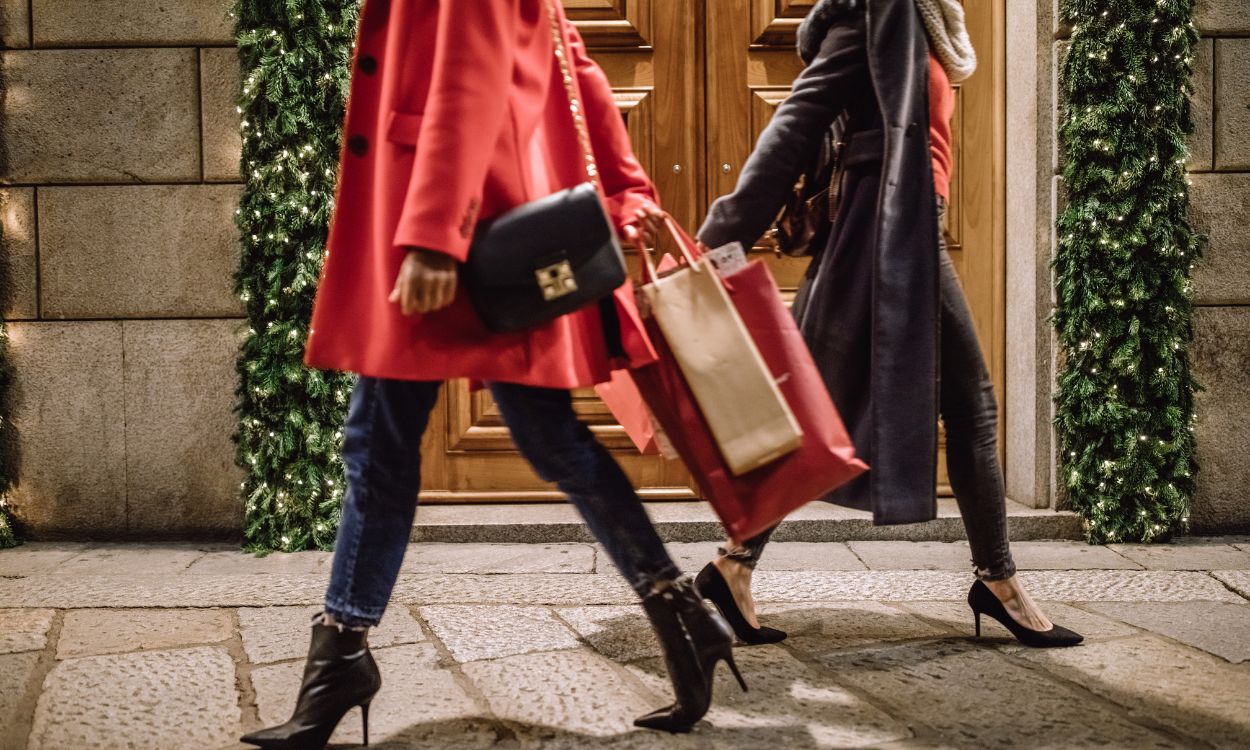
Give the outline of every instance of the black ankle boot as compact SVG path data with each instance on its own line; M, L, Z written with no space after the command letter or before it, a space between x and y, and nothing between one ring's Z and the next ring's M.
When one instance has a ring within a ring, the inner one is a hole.
M320 750L324 748L337 725L350 709L360 705L362 710L364 745L368 746L368 710L370 702L381 687L380 673L367 645L367 630L356 630L321 624L320 614L313 621L311 643L296 707L291 719L282 725L258 731L242 737L240 741L268 749L283 750Z
M747 687L734 662L732 649L733 641L731 630L721 615L706 604L689 578L683 577L664 590L647 596L643 601L643 607L663 647L666 664L675 694L675 703L667 708L660 709L635 720L636 726L678 733L689 731L706 713L711 704L714 672L720 660L727 663L744 691Z

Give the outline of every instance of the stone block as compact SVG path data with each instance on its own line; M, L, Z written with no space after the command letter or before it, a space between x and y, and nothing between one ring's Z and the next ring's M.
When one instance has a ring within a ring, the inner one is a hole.
M843 542L779 542L769 544L759 565L760 570L794 571L809 570L864 570L865 566ZM693 573L702 569L715 555L718 545L714 543L669 543L667 547L671 556L681 569ZM606 572L615 573L615 569L608 564ZM600 566L600 572L605 572L605 566Z
M277 607L243 608L238 611L240 629L244 648L250 662L260 664L303 658L307 653L312 615L320 612L322 607ZM418 623L404 607L392 604L387 610L380 625L369 632L369 643L374 649L425 641L425 637Z
M64 748L168 748L233 746L239 733L240 714L233 661L223 648L200 648L90 657L60 662L46 678L35 715L29 746L30 750L60 750Z
M1194 13L1195 23L1201 31L1207 34L1241 34L1250 33L1250 6L1242 0L1196 0Z
M16 517L36 539L70 535L114 535L126 529L124 400L122 376L122 324L118 322L72 322L68 323L18 323L9 325L10 354L16 373L14 425L19 444L19 473L10 501Z
M1191 112L1194 123L1194 131L1189 140L1189 153L1187 168L1191 170L1208 170L1213 169L1215 113L1216 104L1215 99L1215 41L1207 38L1201 40L1195 48L1192 79Z
M556 615L597 651L616 662L627 662L645 658L662 656L662 650L641 607L637 606L592 606L586 607L562 608L555 610Z
M233 320L125 321L125 361L128 529L135 534L179 536L237 531L241 523L241 504L237 495L242 473L235 465L231 436L235 426L235 362L239 345L238 322Z
M1218 571L1211 573L1214 577L1242 596L1246 600L1250 600L1250 571Z
M543 607L456 605L438 605L419 608L419 614L458 662L469 662L543 651L576 648L580 645L575 634Z
M994 651L959 642L936 641L834 655L821 660L836 674L840 683L851 686L900 721L924 723L947 737L965 739L959 744L985 748L1016 747L1085 747L1178 748L1170 738L1126 719L1076 687L1010 661ZM994 716L1011 717L1003 722L987 719ZM1086 651L1088 646L1067 651Z
M967 542L849 542L850 549L871 570L947 570L972 571L973 567L970 551Z
M705 720L711 727L698 732L709 739L713 747L741 750L775 747L797 750L878 747L878 743L911 737L911 732L906 724L888 715L838 682L837 675L800 661L778 645L736 650L736 660L748 682L749 692L743 693L726 668L718 668L714 688L715 701ZM662 662L658 659L629 668L654 693L665 696L671 690Z
M463 544L420 543L409 546L401 569L402 573L487 574L554 573L592 573L595 568L595 549L588 544Z
M644 694L625 681L615 665L588 649L512 656L498 660L465 664L463 671L485 698L494 714L505 721L535 730L542 727L555 727L592 738L613 736L634 732L633 719L662 705L659 698Z
M92 546L50 571L53 576L103 576L123 578L133 576L173 576L184 572L196 560L205 554L196 544L171 544L158 545L118 544L100 544Z
M121 183L198 181L201 177L198 87L195 49L121 49L117 50L41 50L4 52L0 61L6 81L6 115L0 135L9 157L0 174L0 182L37 183Z
M264 556L255 555L240 551L237 548L229 551L211 551L193 563L187 572L194 574L219 575L283 575L324 572L331 553L314 551L306 551L287 553L278 552Z
M230 0L184 0L170 4L156 4L135 0L91 0L90 22L85 21L82 5L62 0L32 0L34 20L34 44L40 46L188 46L234 43L233 21L229 14Z
M6 320L28 320L38 317L37 298L37 255L35 207L35 192L33 188L0 188L0 314Z
M232 48L200 49L201 98L204 178L209 181L236 182L240 180L240 166L242 143L240 133L241 118L237 110L240 87L240 66L237 49Z
M1019 570L1082 570L1141 569L1140 565L1119 555L1107 547L1090 545L1086 543L1073 541L1012 542L1011 549L1013 558Z
M1250 732L1250 672L1204 653L1150 635L1085 645L1072 649L1026 650L1018 655L1124 708L1131 717L1164 725L1222 748L1244 747ZM1104 717L1116 715L1104 710Z
M1195 230L1208 236L1209 240L1205 255L1195 270L1194 275L1197 303L1204 305L1250 305L1250 237L1243 229L1250 224L1250 174L1196 174L1192 176L1190 219Z
M370 743L387 747L433 747L455 750L492 747L496 738L475 701L457 681L454 673L436 666L436 653L429 643L373 650L383 677L383 687L370 706ZM303 668L302 661L254 669L251 675L262 727L286 722L295 703ZM340 723L331 739L332 746L359 745L362 733L359 710L351 710Z
M1250 605L1208 602L1187 603L1095 603L1088 605L1093 610L1218 656L1232 663L1250 661Z
M47 318L146 318L240 317L244 306L233 292L233 276L239 265L239 245L233 220L240 190L234 185L55 187L40 190L39 208L42 317Z
M30 31L29 0L0 0L0 49L26 48L30 46Z
M1198 571L1250 569L1250 554L1229 545L1186 540L1178 543L1149 545L1143 544L1119 544L1110 546L1116 552L1148 569L1159 570L1191 570Z
M0 577L19 577L42 574L75 557L83 551L87 545L82 543L61 543L27 542L18 547L0 551Z
M0 727L5 728L0 735L0 747L17 749L26 747L24 730L29 726L30 716L24 705L27 689L35 673L40 654L34 652L7 655L0 655Z
M1042 605L1044 610L1052 620L1079 633L1089 640L1110 638L1136 634L1138 630L1123 623L1091 613L1072 605L1049 601ZM958 633L970 639L975 636L975 620L972 612L965 602L908 602L898 605L906 610L930 622ZM991 618L982 617L982 634L987 643L993 638L1007 645L1014 645L1016 641L1006 628Z
M951 633L895 607L882 603L867 601L854 603L842 602L818 603L802 605L767 604L759 607L760 623L786 631L788 646L815 657L823 656L842 649L894 641L947 637Z
M218 643L229 639L234 631L229 611L218 609L162 609L134 610L93 609L67 612L57 645L57 659L64 659Z
M1217 96L1215 103L1215 168L1222 170L1250 170L1250 39L1221 39L1215 42L1217 46L1215 74L1216 78L1215 89Z
M1198 476L1198 491L1191 514L1192 527L1198 532L1230 532L1250 530L1250 503L1246 502L1245 488L1250 485L1250 440L1246 439L1245 415L1250 413L1250 390L1246 386L1246 374L1250 369L1250 307L1199 308L1195 317L1196 339L1193 354L1195 376L1205 389L1196 396L1198 456L1201 470Z
M32 651L41 651L47 644L47 636L53 620L54 611L46 609L0 609L0 654L11 654Z

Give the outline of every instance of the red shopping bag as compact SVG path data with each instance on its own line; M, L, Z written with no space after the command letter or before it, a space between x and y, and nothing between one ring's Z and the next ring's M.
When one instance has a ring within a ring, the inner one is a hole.
M771 528L796 509L823 496L869 469L856 457L853 445L810 353L767 267L757 260L723 280L728 293L802 428L804 439L799 449L769 464L737 477L730 472L656 322L644 314L644 322L659 355L658 361L630 372L650 411L681 458L734 541L741 542ZM671 227L689 255L697 254L693 242L676 228Z
M609 409L617 421L625 430L640 453L644 455L659 455L661 451L656 438L655 423L635 383L628 373L622 370L613 371L611 380L595 386L596 395Z

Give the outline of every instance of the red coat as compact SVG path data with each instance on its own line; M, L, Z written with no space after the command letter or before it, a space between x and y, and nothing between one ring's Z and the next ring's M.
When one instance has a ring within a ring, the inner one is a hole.
M306 356L308 365L386 378L433 381L462 377L559 388L584 387L608 380L613 365L606 353L598 311L595 306L533 331L495 335L484 328L461 289L452 306L429 315L406 317L388 300L407 246L427 248L465 260L477 222L587 179L543 0L368 0L363 11L354 60L335 210L330 230L327 261L316 299ZM583 40L560 8L559 14L592 137L606 206L619 231L639 206L657 201L654 188L635 156L605 75L587 55ZM637 316L629 283L615 293L627 352L636 364L654 356Z

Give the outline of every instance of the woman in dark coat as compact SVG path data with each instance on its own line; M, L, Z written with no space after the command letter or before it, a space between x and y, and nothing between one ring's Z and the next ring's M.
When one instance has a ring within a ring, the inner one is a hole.
M799 51L807 66L759 141L734 192L715 202L698 238L711 249L737 241L749 248L768 228L801 174L807 172L834 120L845 113L841 209L829 239L814 260L795 303L795 316L860 454L872 470L828 497L830 501L872 512L876 524L920 523L936 517L937 418L946 424L949 474L968 534L977 579L968 598L978 620L982 612L1001 620L1024 642L1036 645L1074 645L1081 637L1051 623L1018 583L1008 544L1003 479L997 456L996 401L968 308L939 233L939 219L948 193L953 96L947 72L966 78L975 62L956 0L820 0L799 30ZM719 555L700 575L699 589L721 607L744 641L765 642L785 638L782 632L757 626L750 591L751 573L769 533Z

